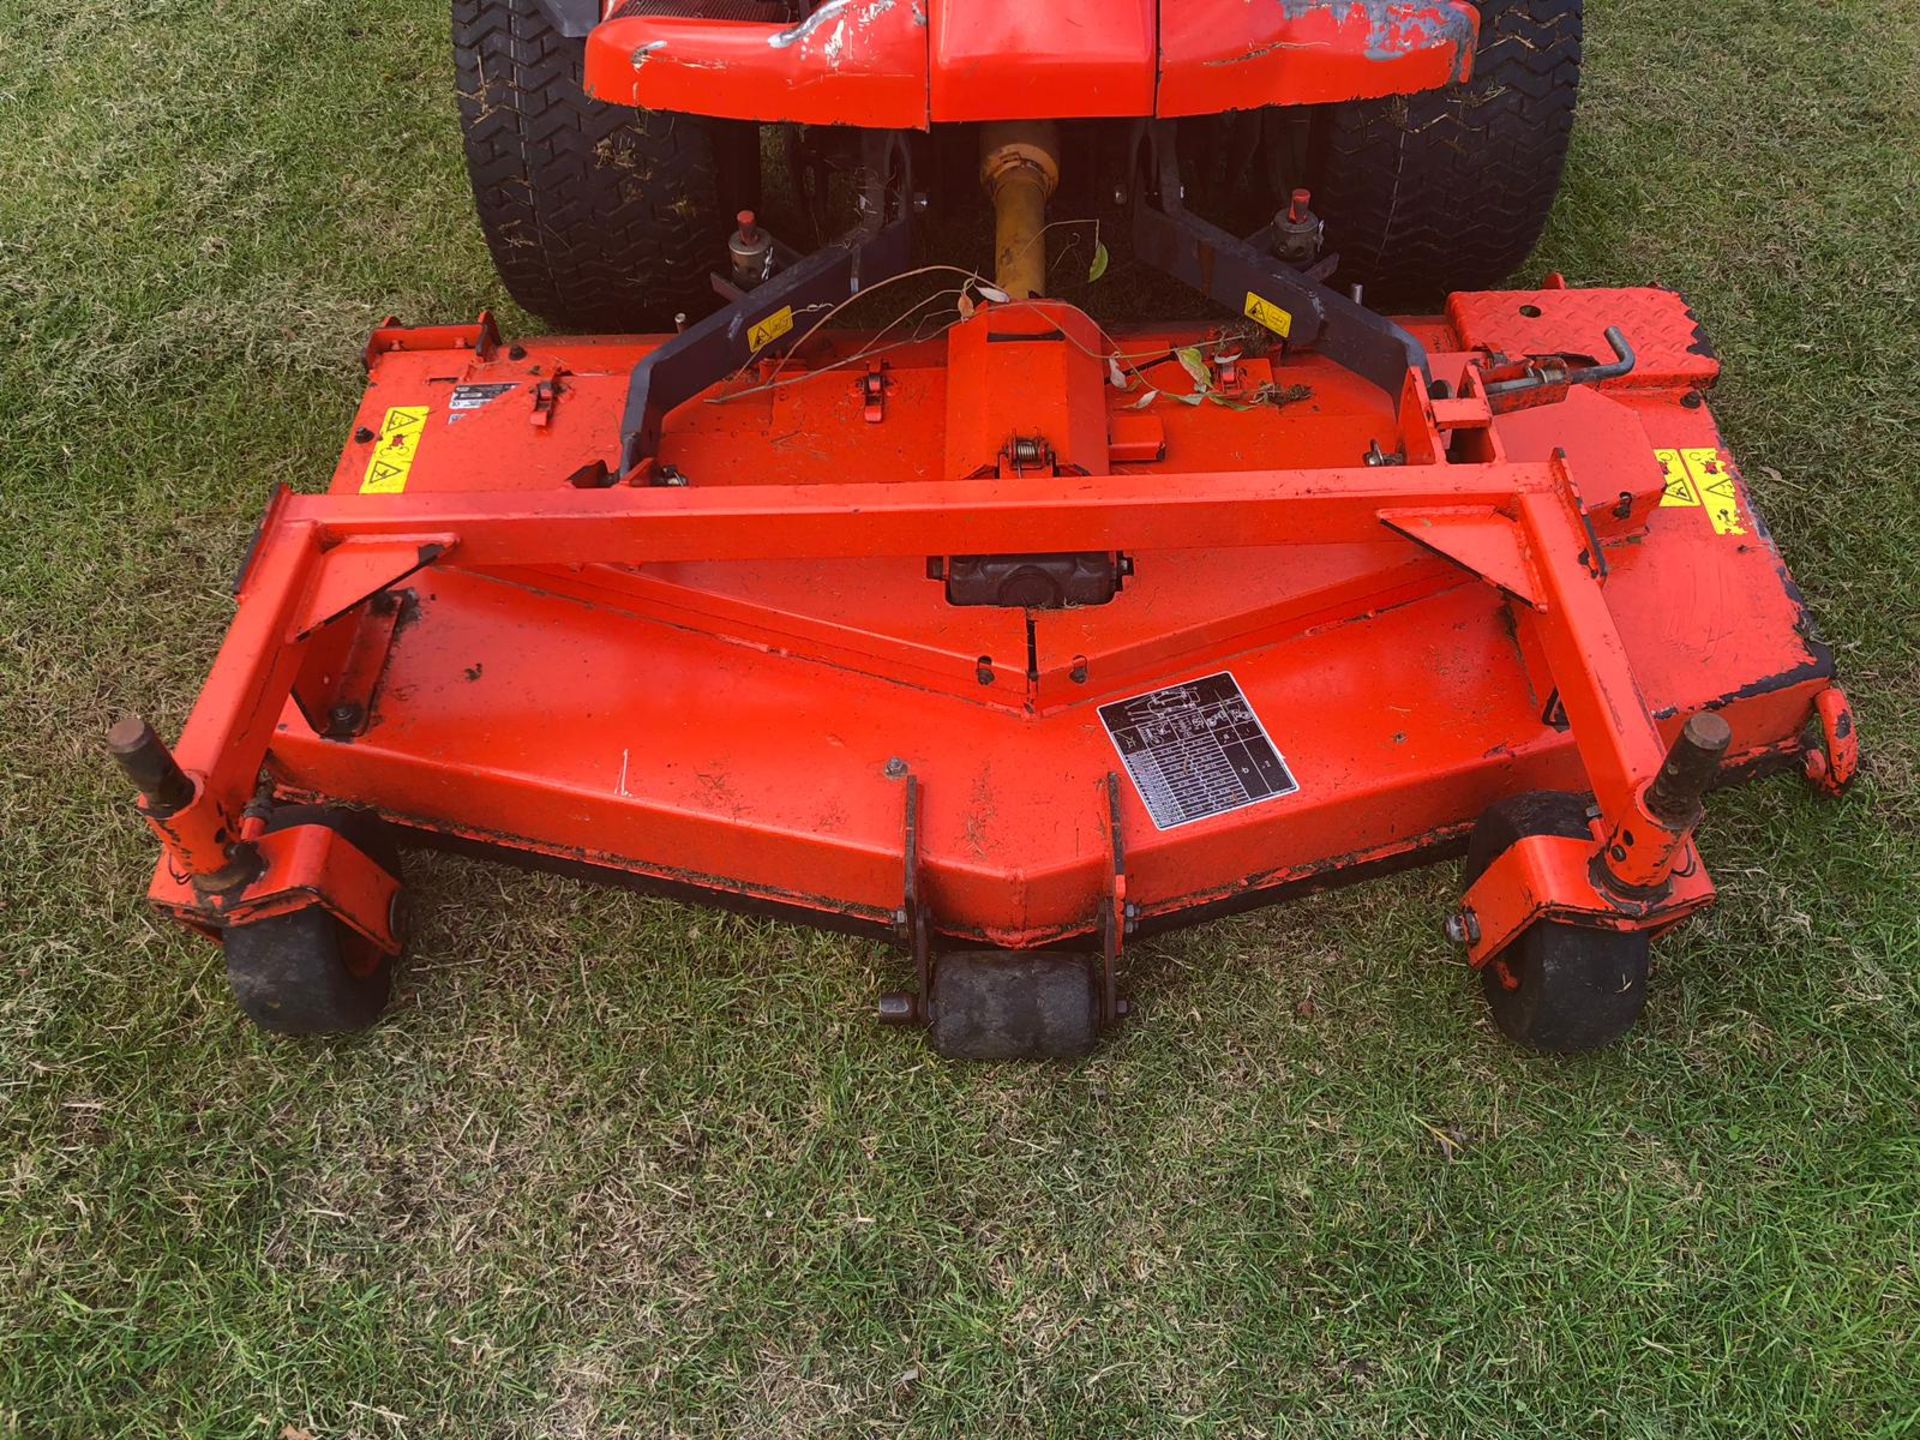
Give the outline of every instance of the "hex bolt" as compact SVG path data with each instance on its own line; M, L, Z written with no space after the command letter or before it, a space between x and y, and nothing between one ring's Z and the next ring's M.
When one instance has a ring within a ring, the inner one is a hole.
M1445 923L1444 930L1447 939L1454 944L1469 946L1478 942L1481 937L1481 929L1476 915L1470 910L1464 909L1448 917Z
M885 764L885 775L891 779L897 779L904 778L909 772L909 768L906 762L900 757L892 757Z
M138 716L129 715L116 722L109 731L107 741L109 751L129 779L145 798L151 811L158 816L170 815L185 807L194 797L194 785L150 725Z
M1646 808L1656 819L1676 829L1690 825L1729 748L1732 737L1731 725L1720 714L1701 711L1690 718L1673 744L1662 767L1646 792Z
M359 732L364 726L366 715L364 707L356 702L347 701L334 705L328 713L328 734L335 736L348 736Z

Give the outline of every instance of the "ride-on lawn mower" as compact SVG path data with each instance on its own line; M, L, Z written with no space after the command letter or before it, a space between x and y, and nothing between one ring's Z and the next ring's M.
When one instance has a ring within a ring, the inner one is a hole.
M365 352L370 384L327 493L274 495L238 582L238 614L177 747L132 718L110 736L164 850L151 893L176 918L221 940L241 1007L269 1030L328 1033L375 1021L399 950L400 841L467 847L898 939L917 979L878 1008L958 1058L1080 1055L1121 1015L1125 949L1140 935L1465 849L1465 894L1447 922L1509 1036L1544 1050L1590 1049L1623 1033L1643 1007L1650 940L1714 898L1694 837L1706 790L1730 777L1793 764L1831 792L1853 775L1858 743L1830 661L1703 403L1719 366L1683 301L1660 290L1492 289L1528 255L1551 205L1572 121L1582 29L1576 0L454 0L461 114L482 223L510 292L571 335L504 343L493 323L377 330ZM1202 296L1201 319L1110 328L1048 293L1063 264L1091 279L1108 263L1100 228ZM912 257L917 211L992 212L992 274ZM760 223L763 154L784 158L788 239ZM1368 304L1435 295L1440 314L1395 321Z

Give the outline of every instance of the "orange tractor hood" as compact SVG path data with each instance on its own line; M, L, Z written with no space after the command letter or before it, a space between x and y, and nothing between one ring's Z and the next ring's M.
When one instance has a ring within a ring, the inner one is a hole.
M587 41L586 86L604 102L743 120L926 130L933 122L1195 115L1279 105L1319 104L1429 90L1468 78L1477 37L1478 13L1469 0L1047 0L825 0L799 23L777 24L708 17L628 13L657 6L615 2Z

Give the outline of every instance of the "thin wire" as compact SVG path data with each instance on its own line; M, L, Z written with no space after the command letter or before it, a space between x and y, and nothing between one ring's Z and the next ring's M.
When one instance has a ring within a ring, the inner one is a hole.
M1026 240L1024 244L1010 256L1009 260L1022 258L1036 243L1041 243L1048 232L1056 228L1068 228L1078 226L1092 226L1095 246L1099 245L1101 221L1095 217L1061 219L1048 222ZM1063 251L1046 267L1049 277L1068 251Z
M860 352L816 369L770 381L724 396L711 398L706 403L721 404L753 394L789 387L832 374L860 361L928 342L959 321L956 316L944 322L940 330L928 335L917 334L883 345L869 347Z
M850 305L895 283L921 275L936 273L960 274L969 280L983 285L988 283L976 272L960 267L943 264L932 264L908 270L861 288L831 307L791 344L776 364L770 379L775 378L780 374L788 358L835 316ZM742 374L753 361L751 357L734 374Z
M1093 350L1062 329L1061 337L1092 358L1111 361L1127 374L1152 388L1145 375L1130 362L1151 361L1146 369L1179 357L1177 350L1105 354ZM1082 308L1075 306L1075 310L1090 322L1102 338L1118 350L1119 341ZM1194 349L1215 348L1234 343L1234 337L1221 336L1196 342ZM1004 302L999 308L1034 307L1042 302L1029 300Z
M963 295L965 289L955 288L940 291L921 300L869 337L868 342L861 350L799 374L780 379L778 369L765 381L709 398L707 404L723 404L752 395L786 387L841 370L877 355L920 343L932 337L921 334L918 327L931 316L921 315L914 334L904 339L882 345L878 343L885 335L927 306L945 298ZM941 332L960 318L956 309L952 319L948 319Z
M976 285L989 284L977 272L946 264L933 264L905 271L858 291L828 309L784 352L765 381L707 399L709 404L721 404L826 376L866 360L933 338L968 317L956 311L933 335L921 335L918 323L912 337L879 345L881 338L928 306L946 298L964 298L967 286L949 287L922 298L870 336L861 350L800 374L782 379L785 363L833 317L852 303L897 281L932 273L957 273ZM1140 383L1155 389L1142 372L1179 357L1173 349L1128 353L1119 349L1119 341L1082 307L1072 306L1115 351L1108 353L1094 350L1063 329L1060 337L1091 358L1111 362ZM1057 305L1071 302L1012 299L994 303L999 309L1038 308L1042 303ZM1199 340L1193 348L1215 348L1234 343L1233 336ZM726 378L734 379L745 373L751 360ZM1061 225L1089 223L1084 221L1052 222ZM932 317L922 315L919 324ZM1136 369L1135 362L1147 362Z

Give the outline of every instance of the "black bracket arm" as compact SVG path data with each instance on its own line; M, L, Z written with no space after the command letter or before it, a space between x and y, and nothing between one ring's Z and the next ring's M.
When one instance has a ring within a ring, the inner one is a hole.
M1285 349L1312 349L1385 391L1398 406L1409 370L1418 373L1424 386L1431 378L1425 347L1404 329L1251 244L1189 212L1183 204L1172 122L1158 121L1143 127L1139 151L1142 183L1135 187L1133 234L1136 256L1235 312L1264 326Z
M642 359L633 370L622 425L622 469L628 471L657 453L663 421L669 412L763 355L773 355L802 338L821 314L865 286L904 272L911 256L910 223L904 218L871 233L862 231L828 244L694 325Z
M668 413L761 356L778 355L802 340L830 309L866 288L906 272L911 262L912 181L907 138L897 131L862 131L858 203L861 221L853 230L745 292L728 283L719 287L731 301L647 355L632 371L622 424L621 467L624 474L657 455L663 423Z

